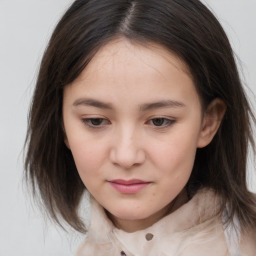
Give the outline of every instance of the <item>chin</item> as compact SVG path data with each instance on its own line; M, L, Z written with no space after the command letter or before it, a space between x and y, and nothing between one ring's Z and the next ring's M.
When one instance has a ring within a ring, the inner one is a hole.
M116 210L110 211L106 210L115 218L119 218L118 219L134 221L137 220L142 220L147 218L151 215L149 213L141 212L142 211L137 211L133 209L126 209L122 208L122 210Z

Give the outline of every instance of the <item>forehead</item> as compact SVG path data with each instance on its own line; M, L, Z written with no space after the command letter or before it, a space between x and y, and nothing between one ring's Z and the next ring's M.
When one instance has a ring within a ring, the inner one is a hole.
M148 43L144 44L139 42L134 42L123 38L119 38L111 41L99 49L89 64L78 78L79 79L85 79L91 75L92 73L110 70L113 67L115 71L120 70L125 70L126 73L129 72L131 66L135 66L137 63L140 67L142 64L159 72L159 74L171 65L179 71L183 72L190 77L192 77L188 68L184 61L180 59L177 55L171 52L162 46L158 44L154 43ZM133 74L134 76L139 72L134 72Z
M171 96L175 100L192 96L197 96L193 81L186 65L183 61L174 54L162 47L156 44L149 44L145 45L134 43L124 39L119 39L110 42L101 48L76 80L72 83L64 90L64 94L72 94L77 96L82 95L92 97L99 97L100 100L109 99L112 101L117 98L125 100L129 96L133 103L137 100L152 101L160 99L169 100Z

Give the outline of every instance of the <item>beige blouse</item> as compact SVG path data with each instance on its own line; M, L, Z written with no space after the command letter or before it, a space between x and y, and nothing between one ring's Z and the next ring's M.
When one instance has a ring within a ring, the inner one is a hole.
M138 231L132 233L128 233L116 228L108 218L103 208L92 198L91 201L91 222L87 236L77 253L76 256L228 256L256 256L256 232L250 232L245 235L240 233L239 223L237 223L235 228L231 225L225 228L223 227L222 218L217 215L218 209L218 199L212 191L203 189L198 192L191 200L147 229Z

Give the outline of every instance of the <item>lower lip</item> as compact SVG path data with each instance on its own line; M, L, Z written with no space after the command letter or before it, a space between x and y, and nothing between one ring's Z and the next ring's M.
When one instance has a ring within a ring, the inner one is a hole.
M110 182L111 185L118 191L124 194L134 194L138 192L150 184L151 183L146 183L130 184L122 184Z

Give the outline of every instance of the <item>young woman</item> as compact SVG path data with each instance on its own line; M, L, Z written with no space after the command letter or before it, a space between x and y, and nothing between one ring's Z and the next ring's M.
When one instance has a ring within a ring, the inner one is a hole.
M246 183L246 167L248 143L254 148L251 124L255 120L242 87L229 42L220 24L209 10L199 0L77 0L67 11L56 27L43 58L30 113L27 143L26 174L36 194L37 190L51 216L59 223L62 218L78 231L87 232L87 237L76 255L148 255L243 255L252 256L256 254L256 199L248 190ZM89 228L85 228L78 210L85 189L91 194L91 222Z

